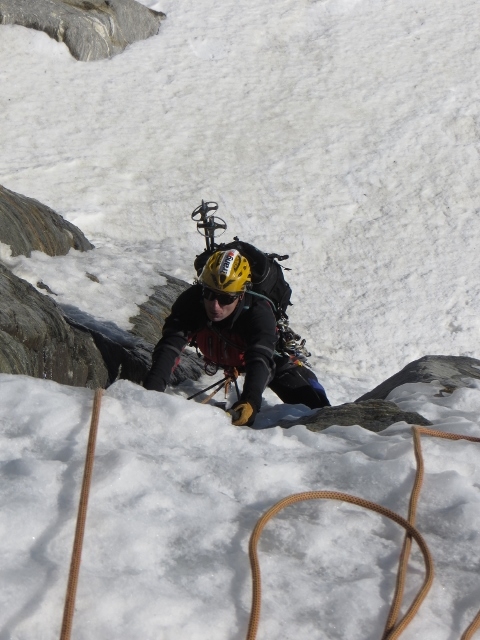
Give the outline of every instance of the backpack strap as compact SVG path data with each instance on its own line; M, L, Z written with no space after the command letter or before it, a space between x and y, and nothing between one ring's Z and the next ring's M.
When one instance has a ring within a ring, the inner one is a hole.
M249 289L247 294L252 295L261 298L265 299L268 303L269 302L272 307L275 314L276 314L278 310L276 306L271 299L264 295Z

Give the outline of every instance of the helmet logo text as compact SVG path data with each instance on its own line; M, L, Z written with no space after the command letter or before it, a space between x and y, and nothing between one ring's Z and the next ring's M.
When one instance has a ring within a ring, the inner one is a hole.
M239 252L235 250L231 250L226 252L224 256L220 265L219 271L219 275L227 276L230 275L231 268L234 263L235 259Z

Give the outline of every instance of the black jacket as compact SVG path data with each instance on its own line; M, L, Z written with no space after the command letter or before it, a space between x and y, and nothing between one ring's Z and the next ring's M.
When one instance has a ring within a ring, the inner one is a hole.
M244 359L245 380L241 400L250 402L258 411L261 405L263 391L275 372L274 354L277 338L275 317L268 302L247 293L239 303L232 315L220 322L211 322L206 314L200 285L194 285L181 294L172 306L172 310L163 327L163 334L153 353L152 366L144 384L145 388L160 391L164 391L170 379L171 373L182 351L188 343L195 339L196 335L206 335L200 332L210 331L214 337L224 344L225 350L241 351ZM226 364L218 358L216 364ZM212 354L203 354L210 360Z

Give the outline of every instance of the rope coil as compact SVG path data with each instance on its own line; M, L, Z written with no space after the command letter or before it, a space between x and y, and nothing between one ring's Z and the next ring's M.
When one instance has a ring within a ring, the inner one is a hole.
M378 504L344 493L328 491L311 491L291 495L274 504L257 522L250 539L249 552L252 576L252 601L247 640L256 640L261 610L261 575L257 547L260 536L267 522L283 509L290 505L300 501L319 499L341 500L374 511L391 519L404 528L406 532L400 556L395 592L383 635L381 640L395 640L400 636L416 614L432 585L434 574L432 557L424 538L415 527L416 511L424 474L424 465L421 447L421 434L453 440L464 440L480 443L480 438L448 433L417 426L412 426L417 469L411 494L407 520L390 510ZM397 622L402 602L406 578L407 567L411 549L412 539L416 541L423 555L425 563L425 575L424 582L404 616ZM480 627L480 610L474 619L462 636L460 640L470 640Z

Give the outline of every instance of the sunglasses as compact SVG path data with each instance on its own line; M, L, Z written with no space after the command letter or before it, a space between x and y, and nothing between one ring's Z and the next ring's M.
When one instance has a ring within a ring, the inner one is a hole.
M220 306L227 306L234 303L240 296L235 295L231 295L223 293L218 292L204 287L203 292L203 299L210 301L217 300Z

